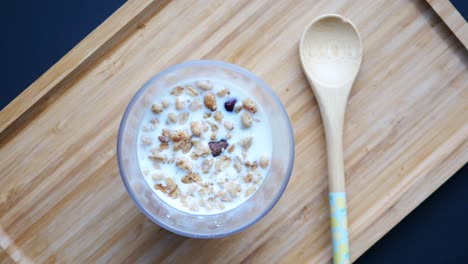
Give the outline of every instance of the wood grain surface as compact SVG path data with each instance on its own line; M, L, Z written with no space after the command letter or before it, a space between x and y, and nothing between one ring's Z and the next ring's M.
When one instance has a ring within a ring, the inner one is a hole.
M331 12L343 14L355 22L363 39L363 59L361 69L350 96L345 122L344 151L348 199L351 258L356 259L468 161L468 54L463 46L425 1L393 1L375 0L339 1L160 1L136 0L128 2L0 113L0 262L77 263L109 262L224 263L248 262L257 263L326 263L332 261L328 214L326 155L324 134L317 103L300 67L297 43L304 28L318 15ZM293 175L284 195L274 209L262 220L244 232L223 239L203 240L185 238L161 229L140 213L124 189L117 167L116 154L116 138L118 126L125 108L133 95L149 78L170 65L192 59L217 59L237 64L255 73L272 86L286 107L293 124L296 143L296 157Z
M465 46L468 50L468 24L463 17L458 11L452 4L449 0L427 0L427 1L435 11Z

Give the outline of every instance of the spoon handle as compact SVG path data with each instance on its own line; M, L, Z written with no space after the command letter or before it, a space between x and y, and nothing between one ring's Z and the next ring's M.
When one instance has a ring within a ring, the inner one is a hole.
M345 87L345 89L321 89L321 92L317 94L324 127L327 146L327 160L328 166L330 215L333 250L333 262L336 264L350 263L350 259L347 220L347 212L344 171L343 144L343 130L344 118L348 93L342 91L349 91L350 87Z
M345 192L330 192L329 197L330 206L331 226L332 235L333 255L333 263L338 264L345 264L350 263L349 244L348 240L347 217L346 194Z

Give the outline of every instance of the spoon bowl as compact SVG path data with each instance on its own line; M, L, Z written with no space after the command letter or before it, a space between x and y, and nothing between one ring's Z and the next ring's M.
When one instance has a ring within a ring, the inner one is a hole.
M300 44L300 58L304 71L317 99L320 109L326 137L329 189L330 212L333 250L333 262L341 264L350 262L347 222L347 214L343 152L343 126L346 106L348 97L362 60L362 42L357 29L352 22L340 15L333 14L321 16L314 20L304 32Z
M362 45L360 36L356 27L347 19L338 15L325 15L319 17L305 30L300 43L300 51L302 66L311 80L319 86L336 87L340 87L346 84L353 82L358 72L361 63L362 53Z

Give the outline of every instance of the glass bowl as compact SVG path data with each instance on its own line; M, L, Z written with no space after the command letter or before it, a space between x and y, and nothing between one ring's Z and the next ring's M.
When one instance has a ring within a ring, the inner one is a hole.
M269 212L278 201L286 188L291 175L294 159L294 139L291 124L285 109L271 88L263 81L250 72L235 65L219 61L200 60L202 61L191 61L173 66L161 72L148 81L133 97L124 114L119 128L117 148L118 165L123 182L129 194L141 211L154 222L164 228L177 234L194 238L215 238L227 236L244 230L258 221ZM227 81L240 88L244 89L262 108L269 120L272 136L272 150L271 165L262 185L248 200L239 206L229 211L211 215L200 215L183 212L170 206L157 196L146 182L140 169L137 157L137 137L144 114L149 109L156 98L181 81L195 78Z

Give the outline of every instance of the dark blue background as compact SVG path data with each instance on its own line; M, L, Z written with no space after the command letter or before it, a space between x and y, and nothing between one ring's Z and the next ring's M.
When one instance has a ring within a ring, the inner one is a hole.
M44 0L40 1L30 0L2 2L0 12L0 22L3 30L1 44L2 55L1 92L0 108L4 107L109 16L125 2L124 0L88 0L74 1ZM468 165L462 169L379 241L356 262L361 264L366 263L468 263ZM463 6L462 0L453 0L457 7Z

